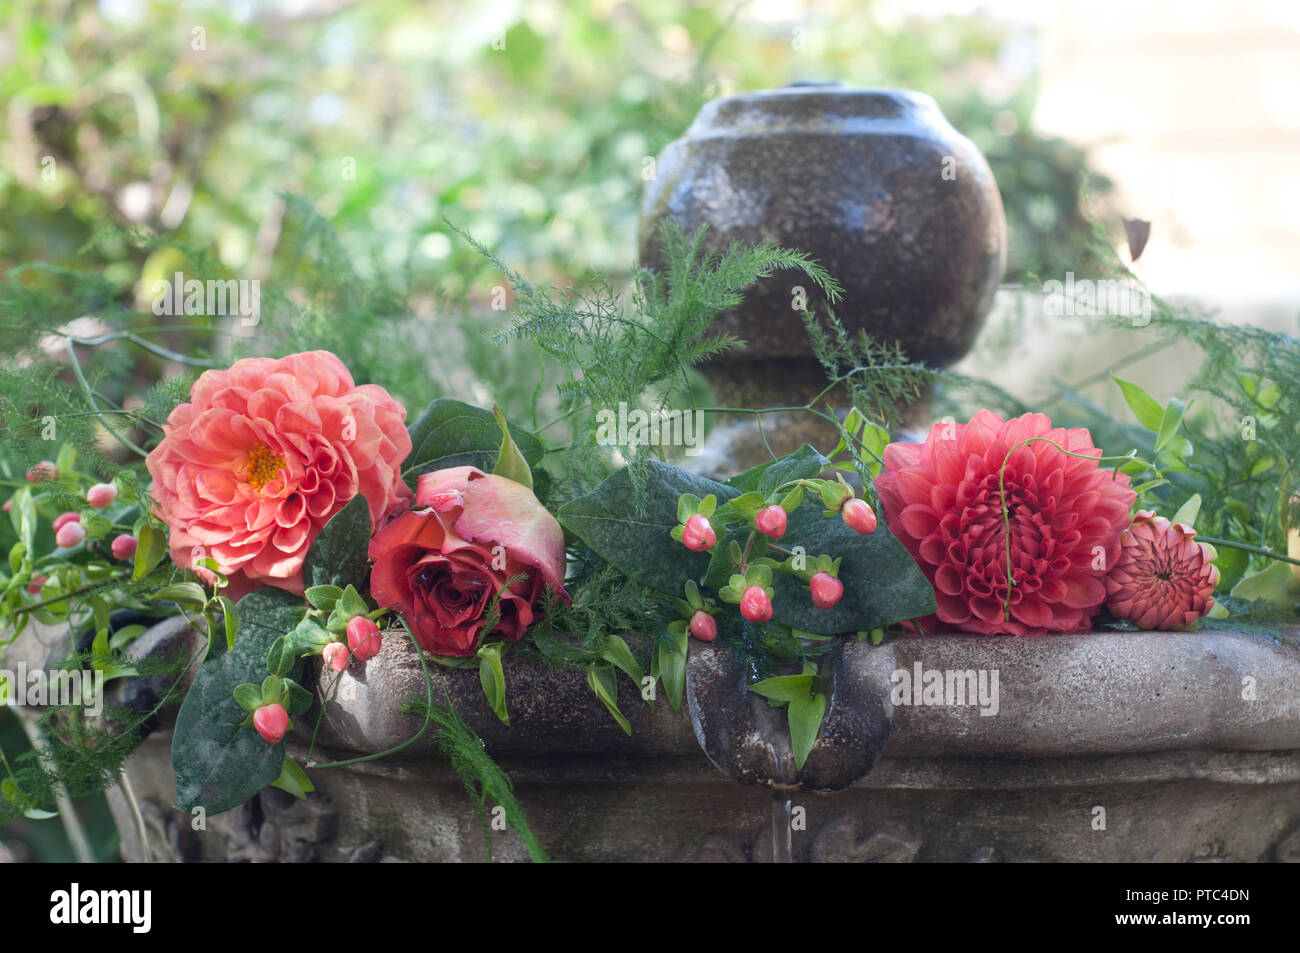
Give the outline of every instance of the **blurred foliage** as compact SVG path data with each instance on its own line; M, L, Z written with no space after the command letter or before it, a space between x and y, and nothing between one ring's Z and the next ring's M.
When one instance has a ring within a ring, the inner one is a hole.
M609 276L630 275L643 162L683 132L703 101L715 94L782 85L797 77L834 78L854 85L911 87L934 94L952 122L987 154L1002 189L1011 228L1009 277L1062 271L1071 256L1085 159L1077 148L1032 134L1033 66L1026 37L983 17L896 20L857 0L790 4L798 19L770 16L765 4L615 3L568 4L554 0L476 5L369 0L365 4L320 0L288 5L272 2L166 4L147 0L103 0L99 3L0 1L7 36L0 42L0 96L9 104L0 183L7 227L0 231L0 265L37 261L103 268L108 277L145 286L170 266L165 252L147 256L119 240L78 251L104 224L141 225L212 253L220 266L242 276L292 278L267 274L282 222L281 192L302 194L346 236L351 254L419 287L487 299L484 261L443 227L445 215L534 279L564 286L591 268Z

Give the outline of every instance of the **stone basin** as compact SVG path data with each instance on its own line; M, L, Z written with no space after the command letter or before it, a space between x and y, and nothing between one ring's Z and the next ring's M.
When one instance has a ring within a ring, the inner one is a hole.
M796 789L788 793L799 817L792 838L795 860L884 861L1300 861L1300 650L1251 633L1208 631L1196 633L1107 632L1038 638L943 636L896 639L878 647L849 641L829 664L856 702L873 698L889 718L887 741L870 771L835 794ZM450 671L434 678L510 777L526 816L553 859L573 861L770 860L773 793L765 783L745 784L746 745L732 744L732 758L705 758L691 718L660 700L651 710L623 679L618 696L634 732L625 736L587 687L584 674L520 660L507 666L511 727L502 725L484 702L476 670ZM154 858L178 860L444 861L485 859L485 837L458 776L421 741L379 761L312 772L318 791L303 803L270 789L244 806L209 819L206 831L193 831L188 818L169 808L175 797L166 720L128 763L128 777L142 805ZM411 736L420 723L399 710L412 693L425 694L414 650L393 635L380 656L347 672L327 698L316 760L322 763L385 749ZM981 715L979 705L892 704L897 671L913 672L920 670L998 672L997 714ZM746 716L751 697L694 698L711 713L714 735L701 731L705 744ZM143 857L127 800L117 788L109 794L129 860ZM723 648L693 643L688 678L703 685L702 670L724 663ZM518 837L493 831L496 859L526 859ZM292 756L307 760L306 729L289 743Z

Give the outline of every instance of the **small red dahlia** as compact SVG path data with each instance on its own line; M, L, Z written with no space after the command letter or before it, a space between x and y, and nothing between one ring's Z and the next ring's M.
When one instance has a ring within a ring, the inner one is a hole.
M1213 593L1219 579L1219 572L1212 562L1217 554L1212 545L1194 542L1195 530L1184 524L1175 524L1151 511L1139 511L1121 538L1121 553L1106 579L1107 609L1117 618L1131 621L1142 629L1183 630L1214 607Z
M1085 428L1053 428L1047 415L1028 414L1007 421L984 409L967 424L936 422L924 443L892 443L883 451L886 468L875 482L889 528L906 547L936 589L936 615L919 620L926 629L1029 636L1086 630L1106 599L1105 573L1120 555L1120 535L1135 497L1127 476L1100 468L1094 458L1102 455ZM1010 528L1012 585L1007 615L1007 535L998 483L1004 460L1006 501ZM1031 437L1047 438L1016 446Z

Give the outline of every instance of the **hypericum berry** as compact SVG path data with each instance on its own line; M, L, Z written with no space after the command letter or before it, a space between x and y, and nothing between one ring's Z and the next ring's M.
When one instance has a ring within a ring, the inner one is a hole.
M33 576L27 586L28 593L35 595L40 593L43 585L47 579L46 575Z
M73 511L67 511L55 518L52 524L53 531L57 534L61 528L69 523L80 522L80 513Z
M773 613L773 609L771 601L763 587L755 585L746 589L740 603L740 610L743 617L753 622L765 622L771 620Z
M686 521L682 536L682 542L688 549L698 552L710 549L717 543L717 537L707 518L700 514L695 514Z
M38 483L48 482L57 478L57 469L54 463L47 461L41 461L34 465L26 472L25 477L29 482Z
M810 581L810 590L812 603L819 609L826 610L831 608L839 602L843 594L843 583L837 578L825 572L817 572Z
M348 647L341 642L330 642L322 649L322 656L327 667L340 672L347 668L350 657Z
M347 626L347 641L353 655L360 661L366 661L378 654L382 646L382 637L379 633L379 627L374 621L364 616L359 616L352 617Z
M90 506L97 509L102 509L107 507L115 501L118 495L118 489L112 483L100 483L92 486L87 492L87 500Z
M6 500L0 508L5 513L11 512L12 504L12 500Z
M779 505L770 505L759 511L755 517L755 526L760 532L774 540L778 540L784 536L787 528L787 515L785 509Z
M285 708L276 702L258 708L254 713L253 719L255 728L264 740L271 744L275 744L282 740L289 727L289 715Z
M71 521L64 524L56 533L55 537L56 545L61 548L70 549L82 543L86 537L86 531L79 521Z
M136 536L129 534L120 534L111 542L111 552L116 559L123 560L131 559L135 554L138 544L138 540Z
M690 619L689 628L690 634L700 641L711 642L717 638L717 624L713 616L704 610L697 610Z
M856 532L863 535L868 535L874 532L877 526L877 517L870 505L864 500L857 498L850 498L844 502L841 508L841 515L844 523Z

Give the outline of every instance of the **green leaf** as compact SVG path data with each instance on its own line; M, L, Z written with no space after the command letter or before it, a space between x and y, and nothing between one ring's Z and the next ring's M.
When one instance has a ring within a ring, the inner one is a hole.
M600 639L599 654L627 674L639 690L643 677L643 672L638 662L623 638L614 634L607 634Z
M563 505L556 515L561 524L617 569L644 585L674 596L680 594L687 579L702 577L709 563L709 554L692 552L671 538L669 531L677 525L677 502L682 493L692 493L701 498L711 493L724 503L739 495L738 490L651 459L647 464L646 517L638 517L631 508L633 493L628 468L617 471L588 494Z
M304 771L294 760L285 756L280 776L271 785L279 788L300 799L305 799L307 794L315 790L314 786Z
M368 565L367 552L371 531L369 507L365 498L357 493L344 507L333 515L311 544L303 565L303 580L306 587L364 585L368 577Z
M792 749L794 755L796 768L801 769L818 736L821 723L826 711L827 701L824 694L819 693L814 696L805 696L791 700L788 709L788 718Z
M1120 388L1126 402L1141 425L1150 431L1158 431L1161 426L1165 411L1153 397L1138 385L1121 379L1117 377L1112 377Z
M296 626L303 612L301 598L271 586L254 591L239 601L239 632L234 649L227 649L219 643L200 668L179 710L173 736L172 759L177 781L177 806L187 814L200 805L212 816L240 804L280 777L284 755L284 742L269 746L253 728L242 726L247 716L232 695L236 685L262 682L268 649L273 641Z
M783 703L790 702L798 698L807 698L811 691L816 674L802 674L798 675L776 676L750 684L749 690L772 700Z
M506 695L505 680L499 643L490 643L480 647L477 653L480 659L479 669L480 679L485 696L491 709L504 724L509 725L509 719L506 704Z
M312 694L305 688L292 679L283 677L280 681L281 687L281 702L291 716L303 714L311 708L314 698Z
M533 486L531 469L511 436L508 424L505 417L494 404L493 415L501 431L501 441L498 451L498 458L492 471L494 475L498 475L522 484L531 490Z
M137 534L137 548L134 556L132 580L140 580L154 569L167 553L168 549L167 538L165 533L146 523Z
M233 648L236 640L238 623L238 611L233 601L224 595L216 597L222 609L224 618L224 627L228 649Z
M323 585L306 588L305 597L313 607L326 612L330 612L344 591L336 585Z
M413 448L404 464L403 478L411 482L420 474L444 468L470 465L491 473L498 459L502 440L501 430L491 412L456 400L441 398L432 402L409 428ZM509 428L514 442L524 460L534 468L544 457L544 448L538 438L510 421Z
M1261 571L1241 579L1230 592L1233 597L1247 601L1262 600L1287 610L1293 610L1300 601L1300 582L1292 572L1290 564L1279 561L1272 561L1268 567Z
M244 710L250 713L254 712L263 705L262 693L260 686L250 683L241 683L233 688L232 695L236 702Z
M331 641L331 636L318 622L310 618L305 618L292 630L272 643L268 651L266 662L267 670L272 674L282 676L293 670L300 658L319 654L324 646Z
M632 735L630 723L620 710L617 703L617 682L612 668L605 665L590 665L588 669L587 676L588 684L626 734Z
M207 602L207 595L203 587L194 582L182 582L170 585L152 594L150 598L157 601L168 601L194 608L202 608Z
M1189 406L1177 398L1172 398L1164 410L1159 426L1154 447L1156 453L1160 452L1172 441Z
M781 458L758 465L726 481L726 485L743 492L757 491L766 497L778 486L797 479L812 479L829 465L829 461L812 446L805 444L793 452Z
M674 712L680 710L684 689L689 635L684 627L680 632L670 630L656 644L658 672Z
M1172 519L1171 523L1180 523L1194 527L1202 504L1202 499L1199 493L1195 493L1181 506Z

